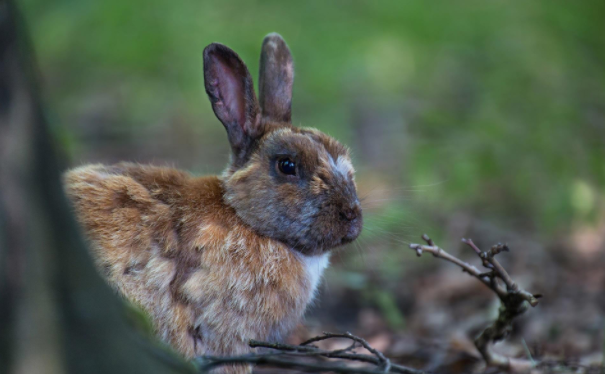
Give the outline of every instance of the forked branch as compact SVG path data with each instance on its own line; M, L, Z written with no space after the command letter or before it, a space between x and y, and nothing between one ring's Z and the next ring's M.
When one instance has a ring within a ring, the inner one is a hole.
M498 318L492 324L482 331L475 340L475 344L488 366L496 367L511 372L527 372L536 364L528 360L508 358L493 351L492 347L494 343L507 337L512 329L512 323L515 318L523 313L528 309L528 305L536 306L541 295L531 293L519 287L495 257L503 251L508 252L510 248L505 244L499 243L493 246L487 251L480 250L471 239L462 239L462 242L469 246L478 255L487 271L482 272L474 266L450 254L436 245L425 233L421 238L428 244L410 244L410 248L414 249L419 257L424 252L428 252L439 258L446 260L455 264L490 288L499 298L501 302Z

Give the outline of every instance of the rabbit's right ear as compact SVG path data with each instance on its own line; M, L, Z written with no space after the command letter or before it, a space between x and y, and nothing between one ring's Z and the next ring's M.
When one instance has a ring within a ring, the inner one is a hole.
M254 91L253 82L246 66L235 52L222 44L214 43L204 48L204 72L205 88L211 102L215 114L226 128L234 157L233 164L237 167L245 163L249 156L254 141L261 136L263 132L258 103Z
M266 120L277 122L291 122L291 105L294 74L293 62L290 50L282 37L276 33L271 33L264 38L261 52L259 78L259 96L262 115Z

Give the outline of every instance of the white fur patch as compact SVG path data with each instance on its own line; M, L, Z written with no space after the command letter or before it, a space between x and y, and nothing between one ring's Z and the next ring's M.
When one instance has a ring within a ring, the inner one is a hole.
M354 169L350 161L347 157L340 155L335 162L331 156L328 156L332 169L340 174L345 177L349 177L350 175L354 173Z
M348 158L341 155L337 158L336 165L336 170L337 170L342 174L346 176L347 176L354 173L354 169L351 162Z
M321 280L325 269L328 267L330 254L326 253L318 256L308 256L302 255L300 256L306 270L308 279L311 286L310 291L310 301L314 298L316 291Z

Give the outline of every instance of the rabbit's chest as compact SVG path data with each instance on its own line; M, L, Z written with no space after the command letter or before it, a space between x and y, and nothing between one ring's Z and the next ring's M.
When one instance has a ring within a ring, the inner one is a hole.
M242 226L221 233L225 235L219 240L207 241L201 235L198 242L202 259L200 267L189 274L188 278L181 286L183 297L195 305L198 322L203 325L206 318L221 321L220 325L249 338L278 337L297 323L315 294L323 273L329 262L327 254L313 257L304 256L281 243L249 233ZM211 230L216 233L219 231L211 227L205 227L204 232Z

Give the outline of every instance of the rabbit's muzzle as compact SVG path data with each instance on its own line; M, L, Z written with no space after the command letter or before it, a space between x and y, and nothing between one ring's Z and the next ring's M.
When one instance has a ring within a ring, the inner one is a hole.
M363 224L362 210L360 205L357 203L351 207L343 209L340 214L340 218L348 227L346 233L343 237L341 241L342 244L346 244L351 242L357 238L361 232Z

